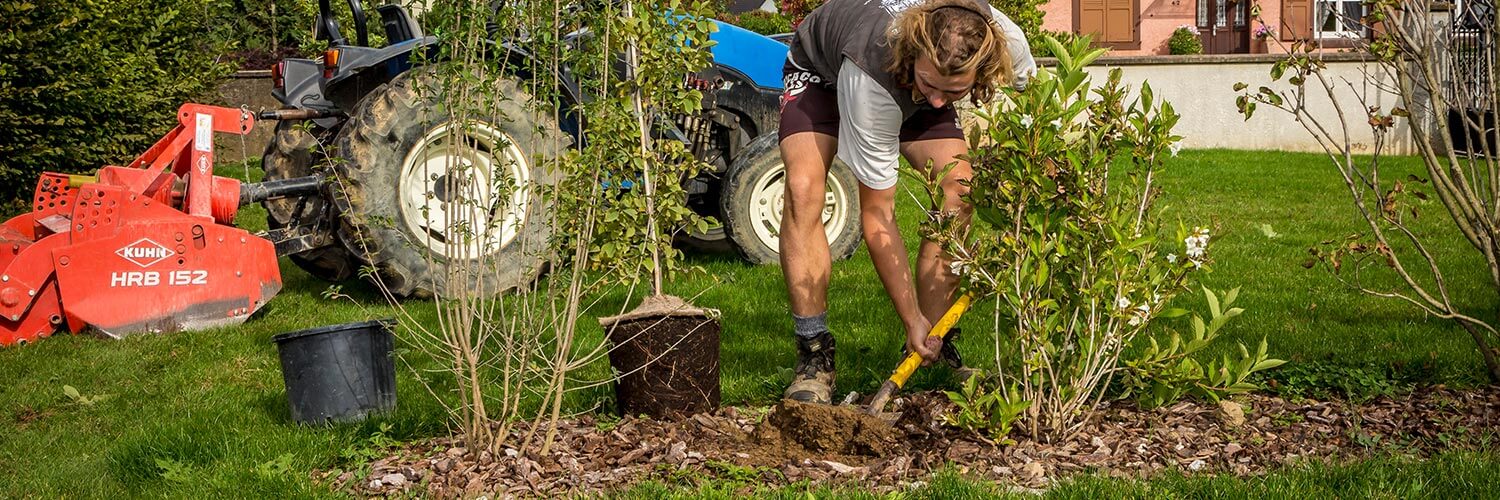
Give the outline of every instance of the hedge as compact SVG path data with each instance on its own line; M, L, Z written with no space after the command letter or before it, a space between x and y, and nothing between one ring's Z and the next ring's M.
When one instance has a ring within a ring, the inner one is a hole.
M131 160L175 124L175 110L184 102L206 97L232 69L218 58L231 43L219 14L228 2L205 0L0 0L0 16L7 24L0 34L0 201L29 195L41 171L90 172L105 164L120 164Z

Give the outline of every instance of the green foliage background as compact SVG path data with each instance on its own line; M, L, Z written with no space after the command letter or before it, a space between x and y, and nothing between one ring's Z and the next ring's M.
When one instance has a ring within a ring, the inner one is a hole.
M772 35L792 32L792 19L784 14L756 10L738 14L721 13L717 18L730 24L764 35Z
M1040 10L1040 6L1048 2L1046 0L989 0L990 4L1010 18L1026 35L1033 57L1047 57L1051 55L1044 40L1046 35L1050 34L1067 44L1072 37L1071 33L1062 33L1046 31L1043 26L1045 14Z
M72 172L91 171L105 164L127 162L176 124L175 111L184 102L205 96L232 68L217 57L229 43L215 23L215 0L6 0L0 3L0 17L6 20L7 28L0 32L0 124L0 201L30 194L39 172L46 170Z

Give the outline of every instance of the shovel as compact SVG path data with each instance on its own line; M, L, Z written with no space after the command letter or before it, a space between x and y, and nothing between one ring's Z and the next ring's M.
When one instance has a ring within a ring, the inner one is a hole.
M920 367L922 360L921 356L915 352L911 352L898 366L893 373L882 385L872 398L867 411L870 415L879 415L896 392L898 392L912 374ZM969 294L964 294L958 298L929 332L929 337L943 338L957 322L971 304L973 297Z

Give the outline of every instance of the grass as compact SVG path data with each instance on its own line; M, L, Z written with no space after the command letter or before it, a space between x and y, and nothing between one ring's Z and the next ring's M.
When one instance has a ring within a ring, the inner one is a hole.
M323 299L327 286L282 260L286 289L260 314L241 327L110 341L88 336L57 336L20 349L0 349L0 438L0 495L55 497L171 496L176 497L320 497L334 494L308 480L313 468L356 468L388 442L448 433L441 406L407 369L399 371L399 408L393 414L357 425L305 430L290 423L272 335L296 329L390 315L391 311L358 283L343 286L356 300ZM1479 360L1466 333L1444 321L1427 317L1405 305L1348 291L1321 271L1302 269L1307 247L1360 229L1341 183L1321 156L1276 152L1187 151L1164 174L1166 216L1190 226L1214 224L1215 271L1204 279L1214 288L1242 287L1241 302L1248 312L1225 329L1229 338L1250 343L1267 336L1272 355L1337 373L1337 367L1373 367L1410 381L1464 385L1484 380ZM727 404L765 404L779 397L795 355L780 273L773 267L751 267L729 255L693 255L688 260L706 272L677 279L668 291L723 311L722 382ZM1334 468L1315 466L1253 480L1163 477L1143 484L1085 477L1052 491L1062 496L1289 496L1330 491L1324 480L1373 495L1423 496L1428 491L1466 493L1464 480L1494 486L1497 462L1489 455L1464 455L1423 462L1380 460ZM902 333L864 250L833 268L830 323L839 337L839 391L872 392L898 359ZM1424 207L1423 229L1436 235L1433 246L1450 270L1482 265L1454 232L1444 230L1446 214L1435 202ZM1483 312L1500 309L1496 296L1477 273L1453 277L1454 295ZM989 305L981 304L964 323L968 332L960 349L974 357L986 352ZM989 486L956 480L951 489L935 481L929 496L982 496ZM607 388L574 395L568 404L574 412L609 404ZM911 384L917 390L947 386L945 370L922 370ZM900 211L909 244L915 244L916 207L904 200ZM238 220L251 231L264 228L263 211L247 207ZM65 384L87 397L109 396L91 404L78 404L63 394ZM1397 159L1389 166L1403 175L1420 170L1415 160ZM618 293L598 308L602 316L625 304ZM405 361L420 367L433 365L398 344ZM584 337L599 342L598 326L584 321ZM417 304L418 317L430 317L430 306ZM1183 305L1197 307L1202 298L1188 297ZM600 364L589 368L595 376L609 370ZM1260 225L1268 223L1277 237L1268 237ZM440 394L446 381L429 379ZM239 165L221 169L235 175Z
M1159 499L1182 498L1210 499L1309 498L1367 499L1372 498L1424 498L1443 499L1490 498L1500 487L1500 463L1495 456L1472 453L1449 453L1427 460L1386 457L1339 465L1312 462L1295 465L1263 477L1243 478L1226 475L1185 476L1172 471L1146 481L1086 475L1060 481L1044 492L1018 491L980 479L967 477L950 468L938 473L926 483L887 497L919 499L973 499L986 498L1009 499ZM752 497L783 499L835 498L884 498L858 488L798 485L779 488L753 487L719 481L706 481L689 485L656 482L641 484L615 496L616 498L727 499L744 497L747 489Z

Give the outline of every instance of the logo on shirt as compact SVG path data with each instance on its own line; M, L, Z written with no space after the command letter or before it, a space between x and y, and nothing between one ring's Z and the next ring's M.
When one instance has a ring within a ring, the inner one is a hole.
M808 71L797 71L785 74L783 79L784 87L784 91L781 98L781 106L783 108L794 100L807 89L808 85L815 85L822 84L822 79L817 75Z

